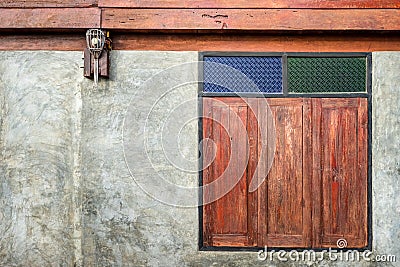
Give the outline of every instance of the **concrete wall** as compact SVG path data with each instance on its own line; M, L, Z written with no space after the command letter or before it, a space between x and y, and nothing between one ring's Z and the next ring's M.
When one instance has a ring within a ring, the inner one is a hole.
M91 81L83 78L81 52L40 52L1 52L0 61L0 266L103 266L262 266L271 265L268 261L258 261L256 252L198 252L198 209L192 205L197 201L197 101L197 52L154 52L112 51L111 80L100 82L98 89L93 87ZM400 53L373 53L373 250L375 254L393 254L400 260L400 228L398 215L400 211L399 183L400 177L400 104L400 77L399 73ZM346 262L335 262L324 259L318 262L305 262L309 266L347 266ZM271 266L297 266L298 263L273 261ZM380 264L362 261L351 266L379 266ZM397 266L393 263L384 266Z
M74 259L74 241L80 228L80 218L75 216L75 209L79 210L80 200L77 199L75 179L80 166L78 159L80 136L80 83L83 79L79 65L82 59L78 53L34 52L2 52L0 63L0 99L1 113L0 149L1 153L0 172L0 266L43 266L52 264L59 266L72 266Z
M400 53L373 53L373 110L372 114L373 126L372 152L373 206L373 217L374 249L380 253L387 253L397 255L397 266L400 266L400 167L400 77L399 73L400 67Z

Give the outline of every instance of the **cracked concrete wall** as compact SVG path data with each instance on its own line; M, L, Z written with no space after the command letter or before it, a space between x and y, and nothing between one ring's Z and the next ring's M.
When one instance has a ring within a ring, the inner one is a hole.
M197 61L197 52L112 51L111 80L101 80L98 88L93 88L91 81L83 78L81 52L40 52L1 52L0 63L0 149L1 153L0 174L0 266L102 266L298 266L296 262L258 261L255 252L198 252L198 208L172 206L157 200L172 197L158 185L166 185L165 181L185 186L197 186L197 155L198 130L196 120L188 121L180 132L178 144L162 135L175 136L174 127L166 128L165 121L174 126L174 122L197 115L197 82L197 64L183 64ZM398 73L400 62L400 53L373 53L373 250L375 254L390 254L400 256L398 215L400 210L399 188L400 171L400 120L400 77ZM348 266L347 262L333 262L326 259L318 262L304 262L308 266ZM187 194L177 190L172 192L174 200L197 199L197 194ZM381 266L377 263L361 261L351 266ZM145 143L145 152L141 153L139 143ZM172 120L169 115L175 113L181 115ZM151 189L145 192L143 184ZM195 82L176 86L187 81ZM384 266L397 266L389 263ZM167 91L165 85L172 87Z

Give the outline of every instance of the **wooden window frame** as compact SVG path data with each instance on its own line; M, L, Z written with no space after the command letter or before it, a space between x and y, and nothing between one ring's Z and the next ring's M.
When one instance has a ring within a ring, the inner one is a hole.
M234 93L220 92L216 93L210 92L203 92L203 80L204 76L203 69L203 65L200 63L198 70L199 81L198 94L198 112L199 117L198 126L199 131L198 140L198 144L201 143L203 134L203 97L234 97L259 98L363 98L367 99L367 116L368 114L367 137L367 246L360 248L343 248L342 251L352 250L359 251L372 250L372 148L372 53L350 53L346 52L340 53L335 52L331 53L316 53L312 52L286 53L244 52L199 52L199 62L204 61L204 57L211 56L260 56L264 57L273 56L278 56L282 57L283 79L283 89L282 93ZM287 83L287 57L366 57L366 92L319 93L289 93ZM200 188L199 193L199 232L198 245L200 251L258 251L265 247L242 247L220 246L204 246L203 231L203 192L201 188L203 184L203 172L199 171L199 184ZM326 248L316 248L312 247L268 247L268 251L273 250L279 250L288 251L295 250L299 251L311 249L316 252L326 250ZM199 144L199 160L198 162L201 171L203 168L202 153L202 147Z

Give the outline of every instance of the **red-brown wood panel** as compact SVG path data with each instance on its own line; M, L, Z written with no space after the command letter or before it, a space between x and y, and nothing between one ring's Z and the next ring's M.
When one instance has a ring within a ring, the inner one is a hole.
M110 51L106 50L104 50L100 56L98 60L99 68L99 75L100 77L109 78L110 62ZM84 49L84 77L89 78L94 78L94 64L95 62L94 57L90 52L88 48Z
M255 235L254 223L249 221L256 213L254 203L249 206L249 198L255 198L249 195L248 186L249 180L247 160L249 151L249 145L247 134L249 112L248 105L241 98L205 98L203 103L204 107L204 113L208 118L203 125L203 138L209 138L213 140L214 145L209 141L204 142L203 150L205 162L209 162L211 158L215 155L215 159L205 170L203 174L203 184L206 185L214 182L215 186L211 189L205 187L203 200L206 204L210 201L210 196L220 196L217 200L209 204L204 205L204 212L206 216L203 226L204 228L205 244L215 246L254 246Z
M308 157L309 147L310 143L306 141L309 135L310 125L310 114L309 100L299 99L286 98L282 99L267 99L272 112L272 119L266 121L267 128L275 127L275 136L270 136L271 130L268 131L269 135L267 140L275 139L275 145L276 149L272 166L269 172L266 180L264 186L259 188L260 201L259 206L259 224L264 225L260 230L260 235L259 246L280 247L306 247L310 246L311 209L309 197L310 193L310 181ZM259 128L263 129L263 125Z
M134 34L112 34L113 50L139 50L182 51L242 51L265 52L295 52L299 51L308 52L363 52L386 51L400 51L400 37L393 34L374 34L374 36L368 36L357 34L342 36L325 35L321 34L315 35L290 36L262 35L205 34L173 34L138 33ZM55 50L82 51L86 44L82 34L49 34L9 35L1 34L0 50Z
M311 235L312 243L312 247L319 247L321 243L321 215L322 209L321 205L322 201L322 195L320 191L321 187L321 179L320 179L322 167L321 164L321 156L320 149L322 146L320 135L321 131L321 107L319 99L315 99L312 103L312 164L312 186L313 190L311 191L312 201L312 237Z
M214 159L214 147L212 141L212 131L213 131L212 127L213 123L212 118L212 104L210 101L211 99L204 98L203 107L203 119L202 117L203 134L201 143L202 147L202 156L203 164L202 177L204 185L212 182L212 163ZM214 194L213 190L203 190L203 194L202 198L203 202L203 221L203 246L212 246L212 236L213 232L212 225L212 205L208 203L214 199Z
M205 0L183 1L175 0L160 0L156 1L150 0L99 0L99 6L104 7L124 7L147 8L399 8L400 4L398 1L388 0L346 0L334 1L312 0L265 0L261 1L255 0L217 0L213 1Z
M400 30L400 9L335 9L331 10L317 9L202 9L140 9L104 8L102 14L102 28L121 30L252 30L256 31L265 30L286 30L290 31L307 30Z
M97 0L71 0L67 1L63 0L2 0L0 3L0 8L3 7L23 8L42 7L48 8L49 7L90 7L97 6Z
M16 9L13 8L9 9L0 9L0 29L79 29L96 28L100 27L100 9L96 8L44 8L26 9L22 8Z
M113 48L117 50L162 50L185 51L242 51L265 52L296 52L300 51L307 52L363 52L386 51L396 51L400 50L400 37L395 35L375 34L368 36L357 34L342 36L344 35L329 35L323 34L292 36L279 36L268 34L258 35L218 34L148 34L139 33L135 34L113 35ZM12 40L2 38L3 42L0 45L0 49L9 43L8 47L12 46ZM17 44L21 44L20 39Z
M317 231L318 237L314 239L314 247L335 247L338 239L345 238L349 248L359 248L367 246L367 142L367 100L359 98L339 99L313 99L315 126L319 127L315 129L314 157L315 161L320 160L314 168L320 168L319 172L314 172L314 187L318 188L319 196L314 199L314 227Z
M271 145L274 150L273 144L271 144L274 137L271 135L271 129L273 125L273 119L270 109L268 113L266 106L265 99L257 99L257 122L258 126L257 143L257 156L256 160L257 168L257 173L256 173L258 181L263 181L257 191L258 193L257 197L258 203L257 207L258 209L258 223L257 221L258 228L257 243L260 246L267 243L267 238L266 234L268 230L267 219L266 202L267 204L268 193L265 189L267 185L267 177L270 165L268 164L270 159L268 153L262 153L262 151L270 151ZM274 135L273 131L272 135Z
M223 197L203 207L203 238L205 246L311 247L335 247L338 239L346 239L349 248L359 248L367 246L367 177L368 103L366 98L253 98L248 99L234 98L204 98L203 143L203 161L205 168L203 172L203 183L208 184L222 178L240 179L231 191L226 182L219 182L216 187L205 189L203 199L206 203L218 194ZM254 193L249 190L252 179L260 182L265 179ZM247 166L244 172L237 166ZM262 151L270 151L274 148L272 153L263 154ZM249 162L243 162L243 158L248 158ZM231 163L235 168L228 168ZM220 193L230 191L224 195Z
M255 183L259 184L261 178L256 174L258 173L257 168L259 164L258 157L259 159L258 144L259 142L257 138L259 134L260 129L259 128L258 118L257 114L259 114L259 99L251 98L247 98L247 103L249 104L248 111L248 120L247 129L249 149L248 150L249 155L248 158L247 174L248 176L247 183L248 181L248 210L249 214L248 221L250 227L249 236L249 246L257 246L258 234L259 230L258 219L258 190L254 190L251 185Z
M52 34L46 35L31 34L27 35L0 35L1 42L0 43L0 51L21 50L50 50L73 51L82 51L86 46L86 42L85 38L82 38L82 34L57 34L59 35Z

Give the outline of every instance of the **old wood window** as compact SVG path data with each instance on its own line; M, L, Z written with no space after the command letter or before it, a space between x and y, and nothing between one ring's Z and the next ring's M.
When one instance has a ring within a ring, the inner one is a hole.
M370 97L369 74L370 58L368 54L278 54L266 55L242 54L238 55L203 53L204 66L201 73L204 83L199 93L202 113L200 142L202 170L200 176L203 187L202 195L203 205L200 210L201 226L200 246L204 248L235 247L335 248L339 239L346 239L348 248L367 248L370 244L369 227L369 165L370 161L369 150L370 126L369 109ZM260 183L256 190L250 190L253 178Z

